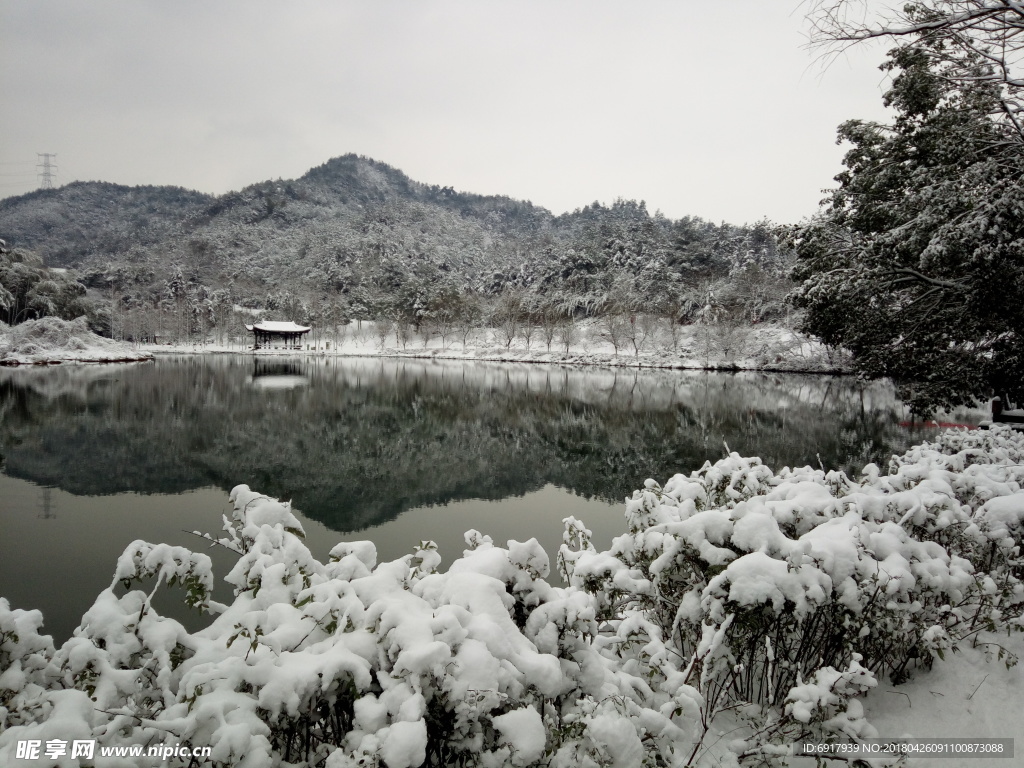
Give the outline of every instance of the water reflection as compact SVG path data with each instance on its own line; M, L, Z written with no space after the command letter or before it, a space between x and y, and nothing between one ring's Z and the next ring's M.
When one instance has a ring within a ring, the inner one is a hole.
M336 531L356 531L393 519L407 509L471 498L498 499L536 491L550 483L585 497L617 502L648 477L663 479L720 457L728 449L760 457L771 466L812 464L845 469L884 459L911 442L912 435L898 425L904 411L886 387L843 378L665 371L603 370L409 360L318 358L295 359L204 356L113 368L101 366L0 370L0 448L6 474L80 495L176 493L212 486L226 490L241 482L284 499Z
M265 389L288 389L309 384L309 379L305 373L305 366L296 361L279 361L272 358L255 357L253 372L248 381L256 388Z
M622 499L649 476L663 481L676 472L688 472L732 449L777 467L810 463L849 469L885 459L921 436L898 426L904 410L886 387L827 377L589 369L408 360L208 356L169 359L139 365L0 369L0 593L16 607L44 609L48 632L66 639L98 592L109 584L117 556L136 537L196 548L200 543L185 530L217 531L228 506L226 491L240 482L293 503L307 532L307 544L320 559L344 536L374 539L383 561L399 557L422 539L436 539L446 563L460 555L463 531L474 527L501 541L537 537L552 556L560 540L561 518L572 513L590 525L601 547L622 531ZM217 573L225 574L233 562L217 563ZM217 560L224 550L206 550ZM183 620L183 609L168 611Z

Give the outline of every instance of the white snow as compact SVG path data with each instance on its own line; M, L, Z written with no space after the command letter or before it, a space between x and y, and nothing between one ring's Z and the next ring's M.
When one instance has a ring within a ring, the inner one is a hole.
M664 329L651 336L639 350L614 347L599 321L584 320L576 322L577 332L568 345L555 341L550 346L535 332L528 341L519 336L508 345L494 328L473 329L465 338L411 333L403 340L392 331L382 334L375 323L368 321L341 326L335 335L327 329L314 327L302 342L303 351L320 355L371 356L534 363L695 369L758 370L813 372L847 371L850 367L847 357L784 326L770 324L728 329L729 345L724 348L717 340L717 329L701 325L679 326L673 340ZM156 353L235 352L241 349L252 351L252 337L237 340L236 346L198 342L178 344L144 345L144 349ZM289 322L263 321L257 327L275 326L276 330L298 331L306 328ZM267 356L295 354L296 350L259 349L254 354Z
M524 708L513 710L505 714L494 717L492 723L500 735L500 741L509 745L512 749L512 765L529 765L543 757L546 741L546 732L541 716L533 705L529 705Z
M37 364L71 362L118 362L152 360L152 353L134 348L127 344L98 336L90 331L84 317L71 321L49 317L10 326L0 323L0 365Z
M257 330L269 332L283 332L296 333L309 331L311 327L299 325L290 321L260 321L254 324L244 326L248 331Z

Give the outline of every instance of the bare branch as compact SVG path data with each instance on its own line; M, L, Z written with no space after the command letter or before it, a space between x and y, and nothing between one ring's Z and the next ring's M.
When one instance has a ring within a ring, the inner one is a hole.
M892 281L897 283L903 281L920 282L941 289L962 290L965 286L964 281L947 281L929 277L909 267L898 268L885 274L905 276L903 280L896 279Z
M898 11L889 6L872 17L864 0L816 0L808 4L809 47L823 51L825 58L832 59L852 46L875 40L891 40L902 46L911 40L920 44L937 65L936 70L952 82L973 83L990 82L1000 88L1005 121L1018 137L1024 138L1024 130L1015 116L1024 108L1024 3L1013 0L921 0L907 4Z

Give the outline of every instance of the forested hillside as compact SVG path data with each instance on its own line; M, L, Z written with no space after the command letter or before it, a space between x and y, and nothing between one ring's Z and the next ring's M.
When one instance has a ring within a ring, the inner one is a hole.
M737 313L749 320L771 319L788 287L782 257L767 222L741 226L687 217L673 221L635 201L590 205L559 217L527 201L471 194L414 181L398 170L368 158L349 155L331 160L294 180L267 181L217 197L170 187L129 187L83 181L0 201L0 235L14 248L38 253L49 267L72 268L102 306L92 321L110 335L196 337L226 326L234 306L258 307L272 316L322 324L354 319L385 319L419 329L425 324L526 322L535 325L548 320L618 312L660 315L678 323L695 319L699 312Z

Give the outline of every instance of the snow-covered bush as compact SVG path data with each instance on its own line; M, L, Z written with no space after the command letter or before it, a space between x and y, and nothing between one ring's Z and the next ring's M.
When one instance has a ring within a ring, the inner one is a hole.
M0 693L4 730L0 735L0 763L13 766L17 740L56 738L95 738L100 745L212 745L212 764L227 766L307 765L346 766L490 765L579 764L585 756L635 751L641 740L629 706L608 703L638 683L600 656L589 641L598 630L589 595L548 585L548 557L535 540L496 547L488 537L470 531L466 551L444 574L436 571L442 560L430 541L396 562L377 564L375 548L368 542L338 544L327 563L317 562L302 542L302 529L288 506L239 486L232 493L234 512L217 544L234 550L240 558L226 578L236 592L231 606L213 602L211 559L183 548L134 542L120 558L111 587L101 593L72 638L59 650L37 632L42 619L38 612L13 611L0 601ZM212 614L209 626L193 634L152 608L156 590L178 585L188 603ZM654 715L659 729L672 735L671 723Z
M55 317L46 317L36 320L30 320L18 325L0 327L0 365L9 365L67 361L101 362L152 359L152 354L135 351L127 344L98 336L90 330L86 318L82 316L74 320L65 320Z
M54 651L51 638L38 634L44 620L40 611L11 610L8 600L0 598L0 730L33 720L38 701L48 686L50 681L46 673Z
M897 683L979 632L1022 629L1021 535L1024 531L1023 440L1011 432L947 433L936 444L919 446L892 460L889 475L870 464L856 482L841 473L805 468L774 473L758 461L733 454L688 476L676 475L662 487L651 480L627 502L628 533L615 540L610 551L598 553L587 545L574 520L566 528L578 546L563 546L560 559L571 584L596 596L599 617L615 628L614 642L624 663L640 664L653 689L668 697L685 685L694 687L704 728L722 710L756 703L770 728L756 735L787 742L806 735L864 737L873 733L853 696L873 686L883 673ZM744 742L741 755L759 751Z
M95 739L99 745L211 746L213 754L191 765L347 768L351 766L671 766L770 763L803 738L854 740L874 736L858 698L886 674L896 682L984 631L1021 629L1020 545L1024 528L1023 437L997 430L986 434L949 433L894 459L886 473L870 464L859 479L809 468L775 471L736 454L660 485L651 480L626 503L626 532L605 552L597 552L583 523L569 517L556 564L566 584L549 583L550 559L534 539L501 547L477 530L466 533L467 550L444 571L436 545L426 541L397 561L380 563L370 542L342 542L320 563L302 542L302 527L287 505L239 486L232 491L233 513L212 543L239 556L225 580L235 589L231 604L216 602L211 559L182 547L134 542L119 559L111 586L99 595L71 639L58 649L40 632L42 616L0 603L0 764L17 766L16 743L29 739ZM194 633L154 610L154 593L170 587L211 618ZM726 753L703 740L716 717L745 723ZM152 765L151 757L117 757L108 765Z

